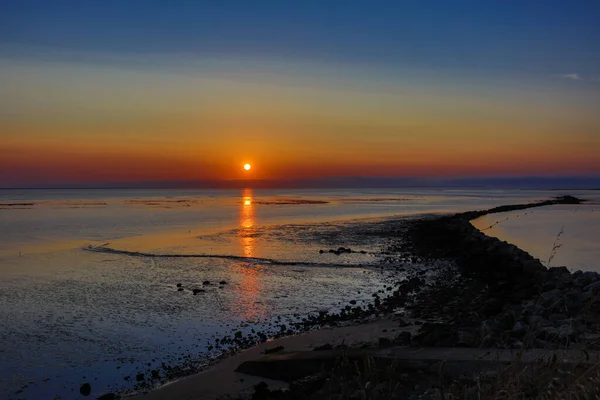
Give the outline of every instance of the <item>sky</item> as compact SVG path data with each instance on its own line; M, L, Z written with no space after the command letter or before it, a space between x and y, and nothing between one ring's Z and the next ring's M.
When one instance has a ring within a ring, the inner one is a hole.
M0 188L50 184L200 180L288 180L324 177L423 177L600 176L600 3L596 1L310 1L94 1L0 0ZM253 165L248 173L241 167L247 162Z

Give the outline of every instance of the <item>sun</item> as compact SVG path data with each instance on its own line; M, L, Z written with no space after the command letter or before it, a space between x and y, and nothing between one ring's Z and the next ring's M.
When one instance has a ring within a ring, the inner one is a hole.
M248 163L244 164L243 169L244 167L244 170L248 171L253 167L249 164Z

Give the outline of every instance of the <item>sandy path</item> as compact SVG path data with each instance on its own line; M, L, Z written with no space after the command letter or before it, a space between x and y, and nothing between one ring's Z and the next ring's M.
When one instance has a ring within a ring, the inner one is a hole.
M327 343L336 345L344 343L350 345L376 341L381 337L391 338L397 336L399 332L407 330L414 334L420 327L412 325L401 329L396 318L387 318L359 325L324 329L267 342L241 352L224 360L208 370L176 381L161 387L147 394L136 396L131 399L140 400L165 400L169 399L186 400L205 400L216 399L250 392L253 386L262 381L268 383L271 389L288 387L285 382L269 380L235 372L236 368L243 362L258 358L265 349L284 345L284 351L306 351Z

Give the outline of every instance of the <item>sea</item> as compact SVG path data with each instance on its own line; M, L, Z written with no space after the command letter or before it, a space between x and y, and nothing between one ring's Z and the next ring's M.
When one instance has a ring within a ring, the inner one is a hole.
M352 299L365 304L372 293L385 286L390 274L380 267L382 237L362 234L367 226L385 221L394 224L409 219L535 201L568 194L589 200L584 206L553 206L485 216L472 223L489 235L514 243L549 265L600 272L600 191L517 190L473 188L434 188L366 189L243 190L83 190L0 190L0 395L8 399L78 399L82 383L90 383L92 399L106 393L135 391L139 374L146 376L162 365L200 367L221 355L212 345L214 337L276 325L322 311L338 310ZM336 255L327 250L350 246L355 252Z

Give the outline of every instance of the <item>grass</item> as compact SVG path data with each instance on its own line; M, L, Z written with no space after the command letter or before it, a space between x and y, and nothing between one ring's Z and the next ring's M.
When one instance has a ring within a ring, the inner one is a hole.
M562 243L559 243L560 239L564 232L564 225L563 225L557 235L554 242L553 247L550 253L549 259L547 260L546 265L549 269L550 268L552 260L554 259L560 247L562 247Z
M558 363L556 357L525 364L518 358L508 364L499 363L491 368L476 374L466 375L446 374L444 362L423 370L407 370L399 366L396 361L384 366L369 357L361 361L351 361L342 356L335 368L326 375L325 384L318 392L304 398L335 400L378 400L387 399L466 400L535 399L600 399L600 364L588 365L573 365Z

